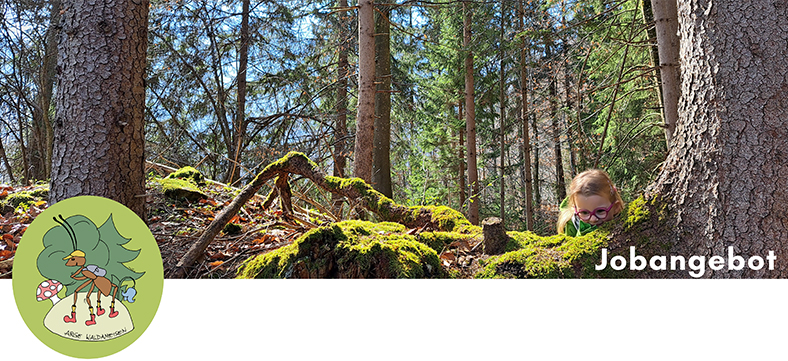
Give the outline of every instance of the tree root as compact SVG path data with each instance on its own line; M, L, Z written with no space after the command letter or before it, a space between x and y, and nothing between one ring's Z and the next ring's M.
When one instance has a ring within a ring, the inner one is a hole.
M205 231L180 260L168 278L185 278L188 268L203 256L205 250L223 228L256 193L267 181L277 177L276 187L265 201L269 206L276 194L280 197L283 213L292 210L290 188L287 181L289 174L296 174L307 178L323 189L356 202L362 207L375 214L383 221L396 222L412 228L429 226L435 230L448 231L461 231L465 227L472 227L465 217L457 211L447 207L422 206L406 207L395 203L391 199L376 191L369 184L358 178L342 178L324 175L318 166L301 153L291 151L286 156L271 164L258 174L253 181L246 185L236 197L212 222Z

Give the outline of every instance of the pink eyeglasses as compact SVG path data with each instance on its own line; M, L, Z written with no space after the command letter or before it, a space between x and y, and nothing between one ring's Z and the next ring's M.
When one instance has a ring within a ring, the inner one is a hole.
M591 211L583 209L578 210L576 206L574 206L575 214L577 216L582 220L586 222L590 220L593 215L599 220L605 219L615 203L614 201L608 208L603 207L599 207Z

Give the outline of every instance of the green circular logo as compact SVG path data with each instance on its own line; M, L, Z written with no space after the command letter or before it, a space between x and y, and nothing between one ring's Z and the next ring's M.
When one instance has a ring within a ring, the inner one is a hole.
M40 214L25 231L15 255L12 280L15 300L23 320L36 337L49 347L65 355L81 358L99 358L118 352L134 342L151 323L160 303L163 286L163 265L158 245L145 223L132 211L116 201L96 196L80 196L58 202Z

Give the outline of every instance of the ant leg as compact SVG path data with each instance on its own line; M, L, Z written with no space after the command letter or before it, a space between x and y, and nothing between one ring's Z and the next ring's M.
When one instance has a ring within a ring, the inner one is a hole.
M77 300L78 292L82 289L88 284L92 282L92 280L88 280L77 288L74 293L74 299L72 307L71 315L70 316L68 315L64 316L64 322L67 323L75 323L76 321L76 304Z
M119 312L114 310L115 298L115 292L112 291L113 289L117 291L117 287L118 288L116 285L112 284L111 290L110 292L112 295L112 300L110 309L110 313L109 317L112 318L116 317L119 313Z
M97 302L96 315L99 316L103 315L106 311L101 306L101 301L100 296L101 298L101 294L100 290L98 291L97 292Z
M92 282L89 290L86 296L86 301L89 307L90 315L90 320L86 320L85 323L88 326L96 324L94 311L90 301L89 297L95 286L95 283Z

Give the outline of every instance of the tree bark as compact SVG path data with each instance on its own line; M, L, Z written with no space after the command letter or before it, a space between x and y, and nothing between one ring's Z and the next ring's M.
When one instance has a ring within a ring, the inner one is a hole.
M574 130L572 126L572 121L569 110L572 108L572 102L570 90L571 86L570 68L569 61L567 60L564 67L564 85L565 97L563 117L566 130L567 140L569 155L569 178L573 179L577 173L576 138Z
M506 82L505 77L504 52L505 12L505 1L501 0L501 20L500 37L499 54L500 64L499 99L500 132L499 136L500 140L500 217L502 225L505 224L505 149L506 122L505 115L505 86Z
M534 205L536 207L541 207L541 203L542 199L541 194L540 161L539 134L539 131L537 121L537 117L533 116L531 124L534 136L533 159L533 183Z
M346 162L346 138L348 133L347 124L347 90L349 73L348 52L349 35L348 28L347 14L343 12L339 12L339 47L337 75L337 96L335 112L336 116L334 142L334 160L333 175L337 177L344 177ZM341 197L337 195L332 195L332 212L336 214L340 213L343 201ZM344 9L348 7L347 0L339 0L339 7Z
M678 117L678 107L681 90L678 25L677 16L677 0L651 0L653 15L655 20L656 36L658 45L659 61L659 70L661 81L666 140L669 145L671 144ZM644 0L644 4L649 1Z
M531 170L531 145L528 118L528 100L526 43L525 38L523 36L520 51L520 83L521 105L520 113L521 129L522 134L521 138L521 147L523 155L523 164L522 168L523 188L526 216L526 227L528 231L533 231L534 227L533 220L534 207L533 196L533 186ZM521 33L525 30L524 23L524 16L523 0L518 0L519 17L518 28Z
M649 190L652 197L668 207L667 229L673 231L663 237L671 246L671 254L707 256L726 255L728 246L745 259L757 255L765 258L767 251L773 250L777 258L774 271L764 267L759 270L730 270L726 267L718 271L707 269L704 277L788 277L788 212L788 164L785 160L788 153L786 122L788 115L788 63L780 59L788 59L788 30L783 26L788 16L788 6L783 2L756 0L745 2L686 1L679 4L678 11L681 32L682 88L677 126L663 170Z
M641 0L642 16L647 27L647 35L650 44L649 49L649 56L652 68L654 66L654 81L657 91L660 110L660 114L663 120L663 123L667 124L665 121L664 100L662 87L658 45L657 40L657 33L654 18L654 14L651 0ZM666 142L667 140L667 130L666 132ZM676 49L676 53L678 53L678 48ZM675 44L678 47L678 42Z
M6 154L5 149L2 142L2 138L0 138L0 159L1 157L6 168L9 179L11 183L11 184L15 184L16 180L13 175L12 168L7 158Z
M239 64L237 79L237 105L233 133L234 154L231 154L233 161L227 182L232 185L235 180L240 179L240 168L238 165L241 151L244 147L247 124L245 113L245 108L247 88L247 73L248 61L249 39L249 12L250 0L243 0L242 9L242 17L240 35Z
M458 179L459 197L459 204L458 208L461 212L466 200L465 166L465 158L464 151L465 147L464 136L465 129L463 128L458 129L459 134L458 153L459 169ZM462 121L464 116L463 111L463 104L461 100L458 105L459 111L459 117Z
M391 75L390 28L389 16L391 7L386 5L379 5L375 14L375 80L376 84L373 154L372 184L375 189L388 197L392 197L390 152L391 104ZM385 3L388 1L383 0L378 2Z
M144 157L144 113L145 97L144 74L146 64L148 1L110 0L99 2L80 0L64 0L63 25L58 51L59 82L56 102L58 111L54 125L54 147L50 204L78 195L94 195L106 197L121 202L145 220Z
M479 225L479 184L476 154L476 132L475 115L474 92L474 80L473 53L470 49L471 33L471 14L467 2L463 2L464 25L463 28L463 48L466 54L465 59L465 101L466 123L466 139L468 175L468 181L470 185L470 200L468 215L468 220L475 225Z
M56 75L57 53L57 40L59 35L60 11L60 0L50 0L50 9L49 25L45 36L44 53L38 75L38 91L33 109L30 135L32 139L28 142L29 146L28 153L31 170L31 178L35 180L45 180L50 178L53 137L50 112Z
M482 228L484 248L484 254L491 255L495 255L504 253L506 245L509 240L509 236L507 235L505 227L501 219L495 217L491 217L485 219L482 223L483 228Z
M359 77L358 84L359 89L355 147L354 156L354 175L369 183L372 175L375 103L375 86L374 82L375 68L374 10L372 0L358 0L358 34L359 50L358 71Z
M562 131L559 119L557 113L557 94L555 74L549 74L549 80L548 91L553 138L555 162L556 182L555 188L557 197L559 204L566 196L566 191L561 143L560 139L560 135ZM546 55L549 60L552 55L552 40L548 40L546 47Z

